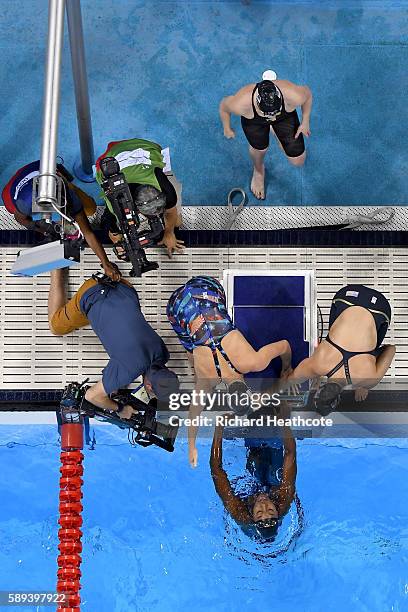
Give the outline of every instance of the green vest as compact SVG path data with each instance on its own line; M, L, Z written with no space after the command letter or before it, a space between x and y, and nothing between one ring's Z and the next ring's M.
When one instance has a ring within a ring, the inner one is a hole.
M101 186L103 178L99 165L100 160L106 157L113 157L117 158L121 166L121 171L124 175L128 183L139 184L145 184L153 186L161 192L161 189L154 172L155 168L159 168L163 169L165 165L161 151L160 145L146 140L137 138L109 143L107 150L99 158L96 163L96 180ZM112 214L114 214L111 204L103 191L100 194L105 201L106 205ZM134 158L136 163L132 163L132 157L129 153L137 151L135 150L140 149L145 153L141 153L140 157Z

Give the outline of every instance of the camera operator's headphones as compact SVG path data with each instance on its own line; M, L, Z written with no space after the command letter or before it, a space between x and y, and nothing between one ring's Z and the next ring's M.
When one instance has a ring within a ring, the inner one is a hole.
M166 198L165 194L152 185L141 184L132 186L132 195L138 210L142 214L147 217L163 215L166 205Z

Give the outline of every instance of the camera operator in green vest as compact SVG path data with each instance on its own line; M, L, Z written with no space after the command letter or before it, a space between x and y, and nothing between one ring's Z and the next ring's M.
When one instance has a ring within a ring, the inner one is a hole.
M184 249L184 243L175 237L175 228L181 224L181 219L177 209L177 192L163 170L165 164L160 145L143 139L134 138L126 140L111 142L104 153L96 160L96 180L101 185L103 178L99 162L106 157L113 157L117 160L129 186L135 205L145 209L163 199L164 209L164 233L157 244L165 247L170 258L174 252L182 253ZM122 235L118 220L108 199L105 195L106 208L101 224L108 230L110 238L114 244L114 252L120 260L127 261L127 256L122 241Z

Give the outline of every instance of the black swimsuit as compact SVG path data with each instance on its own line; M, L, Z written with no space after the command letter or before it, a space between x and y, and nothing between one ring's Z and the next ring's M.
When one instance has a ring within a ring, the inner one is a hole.
M352 306L361 306L370 312L373 316L377 332L377 343L375 348L370 351L349 351L341 347L331 340L328 333L326 341L336 348L341 354L342 358L340 362L326 374L327 378L331 377L344 366L347 383L352 384L349 366L349 361L353 356L365 354L376 357L381 353L382 349L381 345L387 332L391 319L391 307L387 299L380 292L362 285L348 285L337 292L333 299L330 313L329 330L335 321L343 311Z
M305 148L303 134L300 134L296 140L295 135L300 124L296 109L290 113L286 111L282 92L280 92L282 97L282 110L279 116L273 121L263 116L258 115L256 111L253 99L257 86L255 86L252 95L252 105L254 116L251 120L241 116L241 124L246 137L251 146L255 149L260 150L266 149L269 145L270 128L272 127L284 150L287 156L292 157L297 157L303 154Z

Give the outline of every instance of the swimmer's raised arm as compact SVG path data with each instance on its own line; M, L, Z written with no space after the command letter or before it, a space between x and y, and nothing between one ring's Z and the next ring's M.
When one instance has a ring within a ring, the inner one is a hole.
M223 426L216 426L213 439L210 458L210 467L215 489L222 501L226 509L235 521L239 523L249 523L251 519L245 504L239 497L235 495L227 475L223 468L222 455Z
M196 446L196 440L198 433L199 427L196 425L190 425L188 428L188 446L189 462L192 468L197 467L198 459L198 452ZM199 417L204 408L204 406L192 402L189 409L189 419L193 419ZM195 389L196 391L200 390Z
M296 442L289 427L285 428L283 441L284 443L284 456L282 470L282 481L277 492L279 509L279 515L282 516L287 512L293 500L295 493L295 487L297 471L296 450Z

